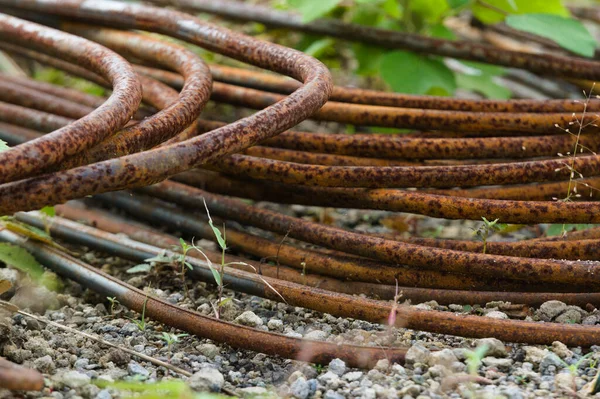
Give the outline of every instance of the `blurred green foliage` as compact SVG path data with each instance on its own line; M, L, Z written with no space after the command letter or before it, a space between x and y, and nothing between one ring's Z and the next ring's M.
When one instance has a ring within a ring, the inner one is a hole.
M303 22L307 23L320 18L333 18L356 24L411 33L416 33L447 40L455 40L455 34L444 25L445 20L462 12L470 12L473 17L486 24L505 23L512 28L534 34L553 41L560 46L578 55L592 57L596 47L596 41L581 22L572 18L562 0L277 0L273 3L280 8L295 10L300 13ZM510 98L511 92L497 83L497 77L506 73L503 68L468 62L454 62L451 69L447 58L412 53L407 51L391 51L374 46L355 43L348 45L354 61L353 72L361 76L380 78L393 91L413 94L452 95L457 88L476 92L488 98L503 99ZM337 40L310 35L305 35L297 47L301 50L326 62L328 66L339 67L332 59L339 55L341 46Z

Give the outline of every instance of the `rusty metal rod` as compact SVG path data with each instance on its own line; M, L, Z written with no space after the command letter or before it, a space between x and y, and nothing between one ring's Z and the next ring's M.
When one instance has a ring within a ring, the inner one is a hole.
M114 87L111 97L100 107L85 117L55 132L7 151L0 153L0 184L16 179L27 177L37 170L56 164L65 158L91 147L128 122L133 115L141 100L141 88L139 82L130 66L121 57L106 49L81 38L59 31L2 14L0 14L0 40L31 44L69 58L107 78Z
M7 230L0 230L0 240L23 246L35 256L40 262L59 274L104 295L116 297L122 305L139 312L144 308L146 316L168 325L201 337L233 346L288 358L324 364L335 358L342 358L350 367L371 367L381 358L387 358L395 362L403 362L406 348L386 348L349 345L293 338L215 319L169 303L154 297L92 267L79 260L57 250L35 242L29 241ZM152 252L147 251L143 256L147 257Z

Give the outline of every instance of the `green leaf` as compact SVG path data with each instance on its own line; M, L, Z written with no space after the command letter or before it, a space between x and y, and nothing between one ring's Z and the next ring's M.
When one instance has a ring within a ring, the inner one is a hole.
M434 92L449 95L453 93L456 87L456 83L454 73L440 61L438 60L404 51L393 51L384 55L381 65L381 75L384 80L394 91L399 92L413 94L430 94Z
M429 29L429 35L433 37L445 39L450 40L456 40L456 35L449 29L443 25L441 24L434 24L436 25L432 25Z
M52 206L46 206L39 210L39 211L50 217L54 217L56 214L55 208Z
M402 15L401 6L400 8L399 2L396 1L398 0L385 0L381 6L381 9L390 17L396 19L400 19Z
M494 77L503 75L507 71L503 68L498 66L474 62L468 61L461 61L462 64L469 68L469 72L457 74L456 78L458 87L481 94L491 99L510 99L512 92L505 87L498 84L494 81Z
M357 74L363 76L371 76L376 75L379 73L381 62L386 50L373 46L369 46L362 44L356 43L351 46L358 64L358 67L355 72Z
M326 51L332 47L335 43L335 40L331 38L324 38L319 40L315 41L306 48L303 52L313 57L318 58Z
M10 149L10 148L6 142L0 139L0 152L5 151Z
M534 34L552 40L562 47L579 55L587 57L593 57L596 46L596 41L582 23L577 20L560 16L547 14L524 14L522 15L511 15L506 18L507 25L515 29Z
M448 9L448 4L446 0L412 0L408 3L410 12L421 18L425 23L429 24L433 24L439 22L442 18L444 14Z
M341 0L321 0L317 1L311 0L288 0L291 7L299 11L302 17L302 22L307 23L322 17L326 15L330 12L337 7Z
M152 265L145 263L141 264L139 264L126 270L126 273L131 274L137 273L148 272L152 269Z
M555 236L562 235L563 231L567 232L575 230L584 230L597 227L600 225L594 224L551 224L546 230L546 236Z
M512 94L509 89L494 82L491 76L485 75L476 76L478 75L457 74L456 78L457 86L460 88L482 94L487 98L492 99L510 99Z
M0 243L0 261L10 265L15 268L22 271L31 277L35 281L40 281L45 271L41 264L26 250L24 248L8 243Z
M561 0L485 0L486 4L498 9L502 10L505 14L484 6L477 2L474 3L472 9L474 16L483 22L489 24L501 22L505 19L506 14L520 14L537 13L552 14L567 17L570 15L566 7L562 4Z
M561 224L551 224L546 230L546 236L557 236L562 234L563 233L563 225ZM565 229L564 231L568 231L566 227L568 225L565 225Z
M145 258L145 262L165 263L172 263L174 259L169 256L167 256L165 251L164 251L157 255L157 256L146 259Z
M232 297L228 297L223 299L218 303L219 308L220 307L221 307L228 303L232 301L233 298Z
M226 242L222 235L220 230L214 226L212 219L210 215L206 201L204 201L204 203L209 221L209 224L216 238L218 243L222 250L226 250L227 249L226 244Z
M479 71L480 74L489 75L501 76L505 74L506 70L504 67L495 65L482 63L471 61L466 61L462 60L459 62L468 67Z
M453 9L456 9L462 7L466 5L471 1L469 0L447 0L448 6Z
M220 286L222 285L222 281L221 276L217 270L211 265L209 263L209 267L213 275L214 279L218 286Z

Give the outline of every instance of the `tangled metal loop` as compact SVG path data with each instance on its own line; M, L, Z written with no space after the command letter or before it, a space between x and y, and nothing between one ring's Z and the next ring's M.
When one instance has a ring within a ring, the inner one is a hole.
M231 197L287 204L381 210L463 220L499 219L502 223L600 223L596 186L600 181L600 139L591 115L600 110L600 100L471 100L415 96L333 86L328 69L318 61L298 51L245 36L172 9L112 1L0 0L7 14L0 14L0 49L17 58L31 60L99 84L112 92L107 99L23 77L0 75L0 137L14 147L0 153L0 213L42 228L46 222L35 209L93 195L84 208L71 202L61 206L49 229L55 237L140 262L180 241L143 224L100 210L102 206L117 207L133 217L196 237L214 238L204 218L189 215L188 209L208 209L227 224L228 243L238 251L258 259L276 258L277 266L246 260L227 271L225 279L231 289L344 317L380 322L391 319L393 326L468 337L496 337L507 341L547 344L557 340L570 345L596 345L600 327L506 320L423 310L395 303L399 289L406 300L474 304L498 300L532 306L554 299L580 306L600 304L600 229L595 228L556 239L541 238L517 242L493 243L367 234L287 216ZM22 245L47 267L90 288L118 298L121 303L169 325L237 347L322 363L339 356L351 366L370 366L382 357L402 362L406 348L344 345L292 338L218 320L156 299L54 248L30 241L0 226L0 240ZM561 55L528 54L465 41L453 42L338 23L302 23L294 16L239 3L197 0L155 1L155 3L383 46L503 65L562 78L597 80L600 75L600 62ZM356 135L288 130L308 119L360 126L414 129L408 134L361 133ZM204 108L209 101L254 111L251 115L229 123L209 119ZM191 45L285 76L204 63ZM211 282L212 274L206 261L192 257L190 278ZM310 248L243 231L241 224L317 246ZM152 32L187 42L185 46L159 36L129 30ZM575 120L581 128L575 135L564 132ZM74 222L84 220L95 228ZM115 236L124 231L130 239Z

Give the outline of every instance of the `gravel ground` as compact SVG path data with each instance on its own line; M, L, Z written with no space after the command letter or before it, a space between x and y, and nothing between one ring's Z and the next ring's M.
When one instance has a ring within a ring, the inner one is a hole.
M59 294L27 285L26 278L10 268L0 268L0 279L8 279L21 288L2 296L22 308L41 314L47 319L83 332L94 334L107 341L166 362L194 373L189 379L115 348L109 348L71 331L64 331L19 314L5 315L0 321L0 354L12 361L39 370L47 377L44 391L17 395L29 398L120 398L124 393L113 388L100 388L97 383L127 380L151 382L175 378L186 380L195 391L232 391L243 397L342 398L519 398L584 396L596 374L600 351L600 346L591 348L590 354L584 357L581 348L568 348L557 341L548 347L507 344L491 338L476 340L387 327L358 320L340 318L247 295L226 291L234 299L224 307L222 317L227 320L296 337L368 345L407 345L411 347L404 366L382 360L371 370L349 369L339 358L326 365L313 365L235 349L191 336L182 336L169 346L162 337L162 333L181 334L166 326L149 321L143 331L135 322L140 316L117 305L112 309L108 300L67 280ZM132 263L78 247L83 260L173 303L208 314L212 312L210 304L216 297L216 287L200 283L189 289L194 302L184 296L180 279L165 270L156 270L147 275L133 275L123 273ZM426 218L401 219L384 212L329 210L325 216L329 223L366 231L388 232L404 223L413 227L414 232L434 231L440 224L445 227L438 232L442 237L472 238L472 232L479 224L471 222L449 222ZM600 312L593 308L583 309L556 301L547 302L538 309L517 313L504 303L498 302L473 307L460 304L441 306L433 301L414 305L421 308L478 314L482 317L515 318L551 322L600 324ZM323 219L323 213L314 208L292 206L282 210L289 214ZM491 237L495 239L520 239L534 235L527 228L508 237ZM485 345L488 353L475 360L474 350ZM14 393L0 391L0 398L16 397Z

